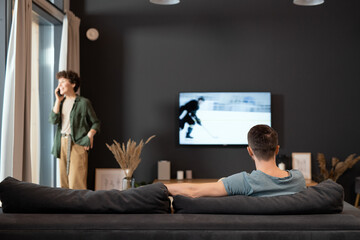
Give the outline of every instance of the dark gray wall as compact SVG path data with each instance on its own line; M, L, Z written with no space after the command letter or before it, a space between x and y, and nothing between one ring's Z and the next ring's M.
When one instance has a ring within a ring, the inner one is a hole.
M93 187L95 167L117 167L117 163L105 145L115 139L122 142L131 137L137 141L153 134L158 135L143 151L141 164L135 173L136 180L149 182L157 177L157 160L166 159L171 161L172 177L177 170L192 169L194 178L215 178L229 175L243 170L251 171L254 166L245 149L238 147L185 147L177 145L177 99L179 91L270 91L272 95L273 127L278 130L280 137L281 153L289 156L293 152L311 152L313 157L313 173L315 180L318 173L316 154L321 151L329 159L334 156L343 159L352 153L360 154L359 141L360 130L358 126L360 114L359 108L360 46L360 2L356 0L337 1L327 0L324 5L316 7L298 7L288 0L231 0L223 1L201 0L183 1L177 6L157 6L141 0L104 1L87 0L71 2L71 8L81 19L81 60L82 94L92 100L95 109L103 124L101 134L96 137L95 148L91 153L89 167L89 187ZM353 202L354 175L360 175L360 163L338 180L344 185L348 201ZM96 27L100 33L99 39L93 42L86 39L85 34L89 27Z

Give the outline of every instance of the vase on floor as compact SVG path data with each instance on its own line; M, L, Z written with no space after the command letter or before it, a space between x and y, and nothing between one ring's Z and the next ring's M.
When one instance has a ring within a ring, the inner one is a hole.
M132 188L135 188L135 178L131 177L124 177L122 181L122 189L125 190Z
M132 177L135 170L139 164L141 160L140 156L142 149L151 139L156 136L154 135L149 137L145 143L142 139L138 145L135 141L129 139L127 144L123 143L121 144L114 140L112 141L115 142L111 145L105 144L108 148L113 154L116 160L122 169L124 169L126 177L122 179L122 189L124 190L136 187L135 186L135 179Z

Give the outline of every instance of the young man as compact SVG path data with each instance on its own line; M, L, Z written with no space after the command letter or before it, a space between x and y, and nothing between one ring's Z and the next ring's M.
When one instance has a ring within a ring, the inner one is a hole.
M57 125L52 153L55 157L60 158L59 167L60 165L60 180L62 188L81 189L87 189L88 150L93 147L93 142L94 136L100 129L100 123L89 100L76 94L80 84L80 79L77 73L70 71L60 71L56 76L59 82L58 86L55 90L56 101L49 118L50 123Z
M297 170L293 170L285 171L278 168L276 164L276 156L279 152L278 135L274 129L266 125L256 125L249 130L248 135L248 145L247 149L249 154L254 161L256 166L256 170L249 174L245 172L241 172L230 176L214 183L190 184L192 183L166 184L171 195L182 195L190 197L201 197L208 196L212 197L232 195L263 196L271 196L293 194L301 191L306 188L305 180L301 172Z

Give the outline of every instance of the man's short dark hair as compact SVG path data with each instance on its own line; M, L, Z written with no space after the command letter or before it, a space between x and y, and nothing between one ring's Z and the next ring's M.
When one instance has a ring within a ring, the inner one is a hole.
M198 98L198 101L205 101L205 98L201 96L201 97Z
M249 130L248 135L248 144L253 151L256 157L257 157L262 160L267 160L271 158L275 155L275 152L278 145L278 135L276 131L272 128L266 125L256 125Z
M65 78L69 80L71 84L75 84L74 91L74 92L78 92L77 91L80 86L80 78L78 74L75 72L70 70L68 71L61 71L56 74L56 79Z

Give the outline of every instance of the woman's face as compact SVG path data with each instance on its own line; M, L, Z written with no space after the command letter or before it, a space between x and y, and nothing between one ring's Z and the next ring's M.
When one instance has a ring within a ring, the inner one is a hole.
M57 81L59 82L58 87L60 90L60 94L63 95L69 95L74 94L74 91L75 83L70 83L69 79L63 78L61 78Z

